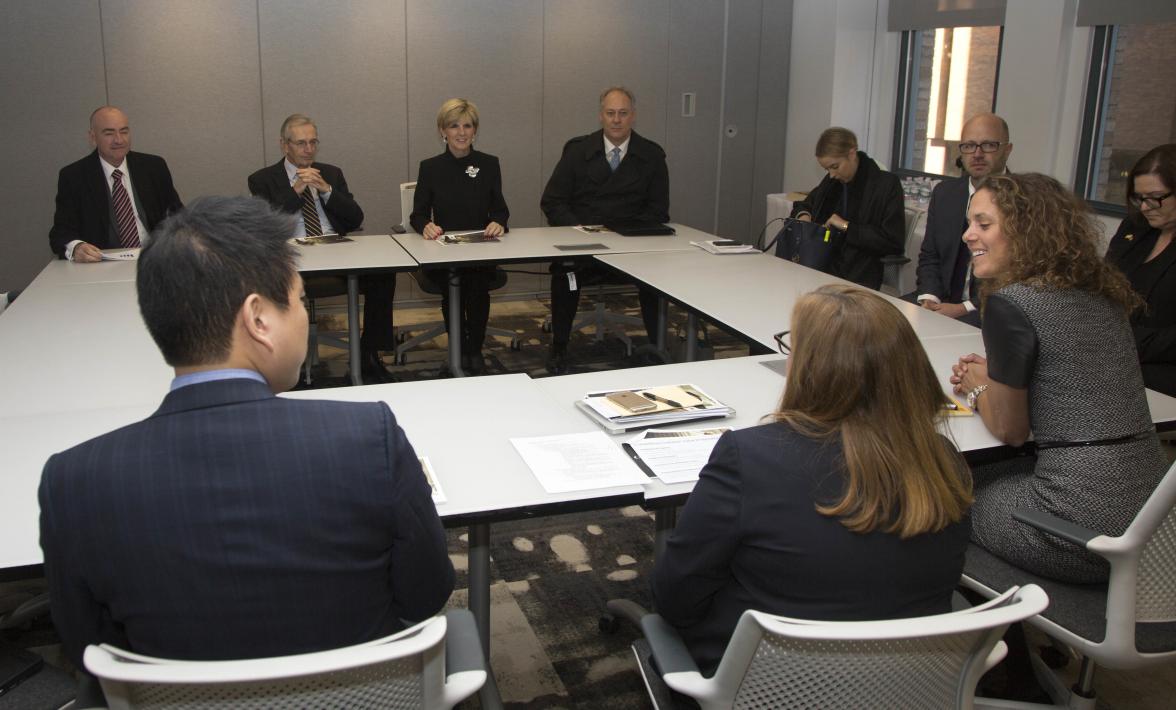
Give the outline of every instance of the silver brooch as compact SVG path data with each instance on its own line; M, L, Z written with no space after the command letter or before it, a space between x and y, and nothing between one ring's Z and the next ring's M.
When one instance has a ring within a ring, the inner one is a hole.
M472 165L468 166L465 172L470 178L475 178L480 170L481 169Z

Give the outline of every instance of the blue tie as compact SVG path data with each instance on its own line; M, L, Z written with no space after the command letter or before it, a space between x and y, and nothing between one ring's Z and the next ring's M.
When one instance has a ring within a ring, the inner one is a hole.
M621 159L620 152L621 154L621 148L615 147L609 152L609 160L608 160L611 170L615 172L619 166Z

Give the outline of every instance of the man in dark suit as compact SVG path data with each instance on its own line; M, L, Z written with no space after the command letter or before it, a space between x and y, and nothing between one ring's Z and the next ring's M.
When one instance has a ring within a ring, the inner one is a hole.
M455 583L444 533L416 454L386 404L291 400L273 396L296 383L306 348L308 323L294 249L287 243L293 219L249 197L206 197L166 220L140 254L136 287L145 324L177 376L158 410L150 417L49 458L40 484L41 539L54 619L68 657L80 667L87 644L109 643L144 654L186 659L228 659L295 654L343 646L381 637L440 611Z
M249 175L248 186L251 194L263 198L276 208L296 216L292 237L298 237L337 233L342 235L361 228L364 217L363 212L348 189L342 170L335 166L315 161L319 143L316 126L312 119L302 114L293 114L285 119L281 128L279 142L284 155L282 161ZM369 383L391 382L394 378L384 367L379 351L394 350L396 346L393 325L395 274L388 276L366 276L360 278L360 287L365 297L361 343L362 376ZM313 297L318 285L313 277L307 287Z
M1007 123L995 114L980 114L969 119L963 127L959 146L965 175L943 180L933 190L927 213L927 221L916 273L915 299L923 307L979 326L978 304L973 300L976 291L970 274L970 254L962 242L962 235L966 227L966 209L972 195L982 180L990 174L1000 174L1006 171L1008 157L1012 150Z
M168 214L183 207L166 164L162 157L131 151L131 134L126 114L114 106L103 106L91 113L88 137L95 150L89 155L61 169L59 173L54 222L49 234L51 248L57 256L77 262L101 262L101 249L140 247L152 230Z
M617 221L663 223L669 221L669 186L665 152L660 146L632 131L636 115L635 96L625 87L610 87L600 95L600 130L568 141L541 197L541 208L551 226L589 225ZM551 266L552 329L553 339L546 369L555 374L568 371L566 351L582 287L616 279L600 266L579 266L574 262L556 262ZM658 298L646 288L638 288L642 317L648 335L653 340L657 327Z

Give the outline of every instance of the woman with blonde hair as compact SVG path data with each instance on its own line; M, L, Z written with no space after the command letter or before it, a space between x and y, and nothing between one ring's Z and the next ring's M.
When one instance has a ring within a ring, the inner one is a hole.
M853 286L828 285L800 298L792 312L787 382L780 407L765 424L722 435L687 502L655 568L654 590L658 612L679 630L703 672L713 672L741 614L748 609L808 619L855 620L910 617L947 612L963 566L971 498L968 469L953 445L936 431L947 401L918 338L899 311L877 295Z
M462 98L452 98L443 103L437 114L437 129L446 148L441 154L420 162L410 225L426 239L437 239L447 231L482 230L488 237L501 237L507 230L509 211L502 192L502 179L498 158L473 149L479 125L479 113L474 103ZM458 270L461 288L462 368L469 374L481 374L485 368L482 351L490 309L490 288L495 276L495 266L464 266ZM449 300L446 269L425 271L428 277L441 287L443 316L448 327Z
M973 540L996 555L1037 574L1067 581L1093 583L1107 580L1108 565L1083 549L1012 518L1014 508L1036 509L1104 535L1121 535L1163 475L1167 465L1152 425L1128 316L1141 302L1122 273L1099 257L1099 230L1085 205L1052 177L1030 173L989 177L973 196L968 211L970 224L962 239L972 254L973 275L986 280L981 291L985 356L965 355L954 368L951 378L957 393L965 395L991 433L1006 444L1020 446L1033 434L1036 454L975 469L976 501L973 511Z
M828 270L833 275L876 290L881 287L883 275L882 256L903 254L906 233L903 191L898 177L882 169L859 147L854 132L840 127L831 127L822 132L815 147L816 160L826 175L807 197L794 205L791 217L804 221L812 221L828 226L835 243Z

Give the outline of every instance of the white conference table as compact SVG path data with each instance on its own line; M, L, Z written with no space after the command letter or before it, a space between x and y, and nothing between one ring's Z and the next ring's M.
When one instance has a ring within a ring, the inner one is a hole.
M801 295L829 283L851 284L836 277L766 254L715 255L693 247L689 251L655 254L636 253L597 255L599 261L634 278L673 301L687 308L691 316L687 347L688 356L694 352L694 316L701 315L742 337L772 350L776 348L773 335L789 328L792 306ZM974 327L884 294L879 294L897 307L911 324L920 338L974 334L979 331Z
M671 224L677 234L664 236L626 237L609 231L585 233L571 227L544 227L512 229L496 242L460 244L446 244L439 240L427 240L414 232L394 236L400 244L422 267L445 268L449 270L448 289L451 303L460 303L460 286L456 270L462 266L585 258L604 254L647 253L660 253L693 249L691 241L711 239L712 235L683 225ZM450 371L457 376L464 376L460 363L460 338L449 338L448 352ZM460 332L460 309L450 309L449 332Z
M391 235L352 235L346 235L351 241L335 243L304 245L294 244L299 253L298 269L302 274L323 273L345 273L347 282L348 342L350 375L353 386L362 384L360 356L360 323L358 303L358 278L360 274L379 273L391 273L416 270L418 264Z

